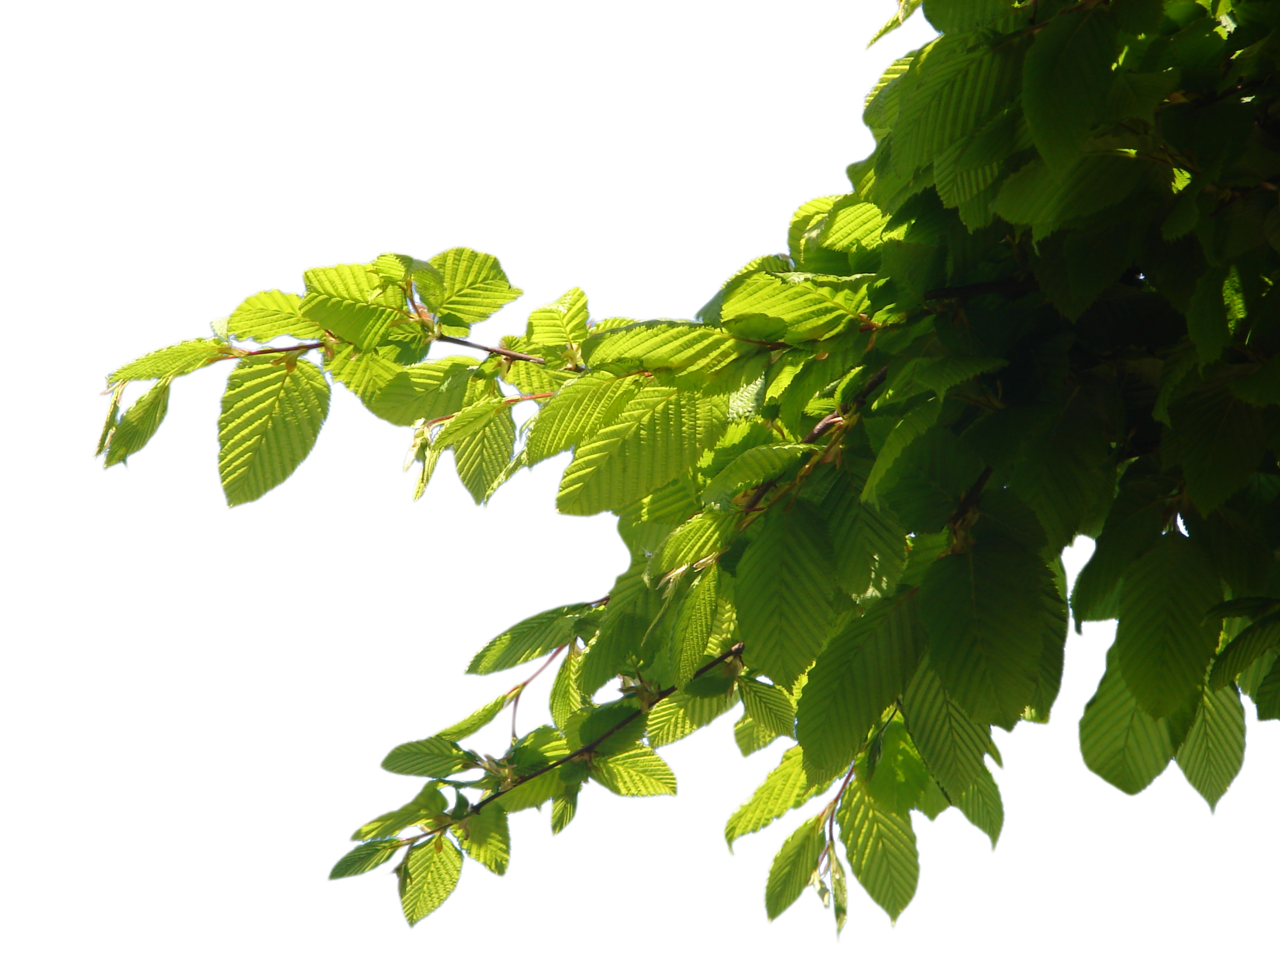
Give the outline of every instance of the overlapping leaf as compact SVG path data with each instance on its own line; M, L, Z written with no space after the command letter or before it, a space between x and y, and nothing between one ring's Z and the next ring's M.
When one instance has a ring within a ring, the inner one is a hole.
M788 689L821 652L832 614L835 591L833 572L825 561L830 551L820 517L801 502L788 511L769 512L738 566L736 598L738 626L745 648L745 661Z
M797 736L812 770L832 773L851 762L885 709L903 694L911 680L926 642L919 618L919 604L914 590L878 602L836 635L811 668L797 708Z
M696 462L701 453L725 428L725 403L722 397L695 397L673 388L651 383L638 392L622 410L616 420L576 446L574 458L563 476L556 506L563 514L586 515L609 509L620 509L667 483Z
M847 789L839 811L841 834L854 875L873 900L895 921L913 897L918 883L919 867L916 839L909 816L880 808L859 782L855 781Z
M1204 621L1205 613L1222 599L1221 582L1202 551L1185 537L1169 532L1133 565L1124 578L1120 601L1120 618L1116 634L1117 661L1125 683L1143 709L1153 717L1165 717L1187 703L1202 682L1219 640L1217 623Z

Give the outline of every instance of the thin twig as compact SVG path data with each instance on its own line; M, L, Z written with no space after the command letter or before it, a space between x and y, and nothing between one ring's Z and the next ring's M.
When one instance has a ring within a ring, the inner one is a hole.
M532 773L518 778L506 789L499 790L482 799L471 808L472 812L478 811L486 805L520 786L556 769L571 761L589 754L602 743L643 715L645 710L637 710L628 716L601 735L577 750ZM696 671L691 679L697 678L716 666L742 653L743 643L738 643ZM677 691L677 687L673 686L661 690L649 706L655 705L670 696Z
M518 707L524 689L538 677L569 645L563 644L556 648L537 670L525 681L513 688L514 696L511 704L512 710L511 722L513 743L517 740L516 729L516 719Z
M486 346L450 336L442 335L434 338L439 341L480 350L510 359L535 363L544 366L546 362L545 358L509 350L499 347Z

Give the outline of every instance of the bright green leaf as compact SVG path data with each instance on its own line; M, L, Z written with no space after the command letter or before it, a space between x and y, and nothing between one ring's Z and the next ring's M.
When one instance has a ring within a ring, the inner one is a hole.
M765 898L767 914L770 920L775 919L797 899L810 882L825 844L825 837L823 829L824 818L819 816L809 819L789 837L774 859L769 873Z
M446 777L476 765L474 756L451 741L436 737L403 744L393 749L383 761L382 767L390 772L407 775L436 778Z
M455 845L442 837L419 843L399 870L401 903L406 920L412 926L441 906L458 884L462 865L462 854Z
M288 478L311 451L328 412L330 389L318 367L302 359L280 362L281 358L266 355L241 359L229 377L219 420L219 466L223 489L230 507L255 500Z

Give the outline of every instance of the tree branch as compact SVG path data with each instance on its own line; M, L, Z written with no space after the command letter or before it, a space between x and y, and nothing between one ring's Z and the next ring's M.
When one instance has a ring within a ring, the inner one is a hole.
M965 492L952 516L948 522L953 523L964 517L977 503L985 486L993 472L992 466L987 466L972 486Z
M856 412L866 403L872 393L883 384L887 376L888 365L885 365L873 374L848 406L843 406L820 420L800 442L808 444L815 442L851 412ZM743 508L743 513L749 513L758 507L765 496L778 485L776 478L759 485Z
M513 360L518 360L535 363L541 365L545 365L546 359L532 355L509 350L499 347L495 347L478 344L450 336L442 335L434 338L439 341L484 351L492 355L497 355Z
M534 772L518 778L506 789L496 791L472 806L471 811L476 812L486 805L518 787L558 768L571 761L590 754L596 747L643 715L645 710L636 710L603 734L573 752ZM696 671L691 679L696 679L714 667L742 653L744 645L740 642ZM650 703L650 707L667 698L677 691L677 687L673 686L661 690L656 698Z

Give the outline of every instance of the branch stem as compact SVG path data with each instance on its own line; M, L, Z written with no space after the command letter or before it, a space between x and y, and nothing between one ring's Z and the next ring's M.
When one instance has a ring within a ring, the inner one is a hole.
M517 740L516 725L516 720L519 702L525 688L537 678L569 645L563 644L554 650L530 677L513 688L514 697L511 703L512 710L511 721L513 743Z
M488 346L449 336L443 335L434 338L439 341L484 351L492 355L498 355L513 360L519 360L544 365L546 362L544 358L505 349L506 348Z
M645 710L636 710L601 735L577 750L530 774L515 779L509 787L497 791L482 799L470 809L475 812L514 789L558 768L571 761L590 754L596 747L643 715ZM694 673L693 678L697 678L716 666L742 653L743 643L738 643L722 654L700 668ZM657 697L650 703L650 707L670 696L677 691L677 686L671 686L660 691Z

